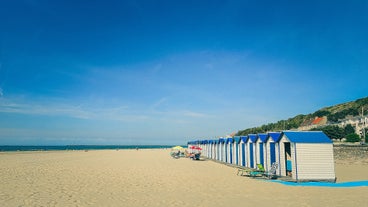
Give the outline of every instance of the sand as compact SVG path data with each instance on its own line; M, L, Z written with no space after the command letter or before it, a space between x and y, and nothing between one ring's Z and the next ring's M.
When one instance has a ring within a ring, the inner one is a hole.
M281 206L368 206L366 199L368 192L368 187L342 188L310 187L302 187L288 186L263 180L249 178L236 175L236 169L231 167L208 160L200 161L193 161L186 158L174 159L169 156L169 150L156 149L154 150L129 150L73 151L33 152L12 152L0 153L0 206L96 206L197 206L209 206L213 207L228 206L270 206L274 207ZM366 160L352 163L346 160L337 160L335 165L338 182L361 180L368 180L368 168Z

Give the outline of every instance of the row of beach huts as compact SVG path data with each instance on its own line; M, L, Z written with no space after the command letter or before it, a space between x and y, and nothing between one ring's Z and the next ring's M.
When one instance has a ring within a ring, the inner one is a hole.
M249 134L246 136L237 136L225 138L202 140L188 141L188 149L193 146L198 146L202 148L202 155L209 159L244 168L256 168L257 164L262 164L266 171L270 170L272 164L276 162L279 165L276 171L276 175L282 178L299 182L308 181L324 181L335 182L336 180L334 165L333 144L330 138L320 131L284 131L280 132L274 132L254 134Z

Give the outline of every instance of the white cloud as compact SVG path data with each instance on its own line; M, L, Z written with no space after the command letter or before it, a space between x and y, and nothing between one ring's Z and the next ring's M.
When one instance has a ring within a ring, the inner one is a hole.
M165 97L162 98L154 103L151 108L154 109L155 109L161 106L166 103L168 99Z
M3 90L0 86L0 97L4 96L3 95Z
M207 115L202 113L195 112L189 111L185 111L183 114L184 116L196 118L200 118L207 117Z

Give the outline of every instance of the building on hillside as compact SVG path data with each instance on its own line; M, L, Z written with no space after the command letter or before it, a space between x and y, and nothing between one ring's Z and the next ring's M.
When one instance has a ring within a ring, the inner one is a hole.
M361 136L363 135L363 130L364 128L368 128L368 116L359 116L351 117L353 116L348 116L344 119L339 119L339 123L337 125L342 128L350 124L350 125L354 127L355 131L355 133Z
M298 130L302 131L306 131L315 128L320 127L326 125L328 120L327 121L327 116L322 116L324 117L315 117L314 119L310 119L306 120L299 126Z

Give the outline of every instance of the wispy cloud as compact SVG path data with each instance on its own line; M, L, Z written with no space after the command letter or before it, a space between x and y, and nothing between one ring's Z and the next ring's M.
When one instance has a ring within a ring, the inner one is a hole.
M63 115L77 118L81 118L86 119L91 117L91 113L84 110L79 106L68 105L60 103L50 104L52 103L29 103L19 100L21 99L14 100L3 98L0 101L0 112L9 113L27 114L32 115Z
M3 95L3 90L0 86L0 97L4 96Z
M164 97L160 99L156 102L154 103L152 103L154 104L150 107L154 110L163 105L168 101L168 98L166 97Z
M184 116L196 118L203 118L208 117L208 115L203 113L201 113L190 111L184 111L183 114Z

